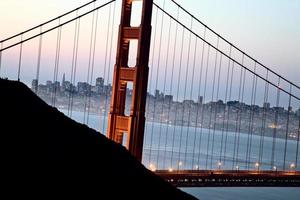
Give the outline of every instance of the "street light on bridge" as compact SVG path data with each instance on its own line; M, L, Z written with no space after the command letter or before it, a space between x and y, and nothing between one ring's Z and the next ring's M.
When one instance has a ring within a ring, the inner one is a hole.
M218 161L217 166L218 166L218 170L220 170L222 165L222 162Z
M255 169L256 167L258 171L260 166L260 165L257 161L255 164Z
M156 166L155 165L151 163L149 166L149 169L154 172L156 171Z
M178 163L179 166L182 166L183 164L182 160L181 162L180 160Z
M178 169L176 170L179 170L183 164L183 162L181 161L178 162L178 168L177 166Z
M290 169L294 170L296 166L295 167L295 163L291 163L290 165Z

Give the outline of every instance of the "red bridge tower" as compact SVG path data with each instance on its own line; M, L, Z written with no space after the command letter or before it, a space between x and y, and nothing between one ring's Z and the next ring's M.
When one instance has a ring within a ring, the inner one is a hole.
M135 0L123 0L122 5L121 21L119 28L118 42L116 59L116 63L114 69L113 87L108 124L107 136L116 142L122 144L123 142L123 135L127 134L126 148L141 162L142 156L145 121L145 109L147 92L148 74L149 69L148 65L149 57L151 33L151 21L153 0L142 0L142 15L140 27L131 27L130 24L131 20L132 4ZM137 54L135 66L128 66L129 46L131 40L138 40ZM125 115L125 107L127 82L133 82L133 87L132 100L129 117Z

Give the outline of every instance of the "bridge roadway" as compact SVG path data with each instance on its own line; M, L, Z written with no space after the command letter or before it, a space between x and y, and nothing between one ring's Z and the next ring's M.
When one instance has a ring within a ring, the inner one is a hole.
M158 170L154 172L172 184L177 187L232 187L261 186L296 187L300 187L300 171L275 171L253 170L182 170L176 171L162 170Z

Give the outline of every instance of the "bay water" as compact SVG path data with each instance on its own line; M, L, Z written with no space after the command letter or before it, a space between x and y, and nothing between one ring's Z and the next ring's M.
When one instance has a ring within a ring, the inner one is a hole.
M185 127L153 122L146 122L145 129L143 157L143 164L148 168L151 166L157 169L166 169L170 168L175 169L215 169L219 168L226 169L233 169L237 167L240 169L256 169L255 163L260 160L259 168L271 170L276 166L276 169L297 170L295 169L288 169L290 165L295 162L296 156L297 140L274 139L270 137L262 137L258 135L252 135L241 133L212 130L190 127ZM251 200L255 199L274 200L288 199L289 200L298 200L300 197L300 188L261 187L216 187L214 188L206 187L200 188L179 188L182 190L193 195L202 200L227 200L236 199ZM103 134L106 132L107 124L107 117L91 114L87 117L83 112L73 111L71 118L81 123L84 123ZM286 161L284 164L284 150L287 150L286 157ZM66 114L68 111L60 110ZM126 140L126 135L124 135L124 143ZM274 158L272 164L272 153ZM221 166L216 164L221 162Z

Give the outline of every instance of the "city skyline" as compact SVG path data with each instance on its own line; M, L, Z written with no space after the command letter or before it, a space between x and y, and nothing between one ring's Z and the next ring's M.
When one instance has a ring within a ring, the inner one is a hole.
M157 90L153 94L147 93L146 115L147 122L155 122L172 126L176 126L195 127L230 132L238 132L248 134L262 135L270 137L274 136L274 130L276 138L285 138L287 134L289 139L294 140L298 139L300 112L300 108L298 109L271 106L269 102L265 102L262 106L256 105L248 105L243 102L233 101L224 102L221 100L204 102L202 96L199 96L197 101L186 99L175 102L172 95L164 94ZM91 114L94 115L106 116L110 109L110 102L112 93L112 85L104 85L104 78L98 77L94 86L86 82L78 82L74 85L63 78L62 82L56 81L57 82L46 81L46 85L40 84L37 87L37 81L33 79L31 89L43 99L47 103L60 109L65 112L70 110L78 111L84 114L84 119ZM132 91L127 87L125 109L125 115L129 115L131 108ZM286 124L289 120L289 128L286 130Z
M89 96L91 94L107 94L111 95L112 87L110 83L105 86L105 81L103 77L99 77L95 78L94 85L87 82L81 82L79 81L74 85L69 81L65 79L65 74L64 74L61 82L59 81L55 81L47 80L43 86L43 83L38 83L36 79L33 79L31 83L31 89L38 92L39 89L48 90L49 92L53 91L53 88L57 88L57 92L65 92L72 93L72 91L81 95ZM188 98L177 101L172 94L163 93L160 89L155 89L153 93L147 92L147 96L151 101L151 97L155 101L172 102L194 104L208 104L215 103L220 105L231 104L240 104L243 106L247 106L251 107L251 104L247 104L243 102L240 102L236 100L229 100L225 102L221 99L218 99L214 101L209 100L205 101L202 96L199 96L195 99L188 99ZM273 109L283 110L288 110L293 112L300 117L300 107L296 108L291 106L289 108L272 105L268 102L263 102L262 105L254 104L253 106L260 108ZM126 96L132 96L132 88L127 88ZM130 98L125 100L130 101ZM38 90L35 89L38 88Z

